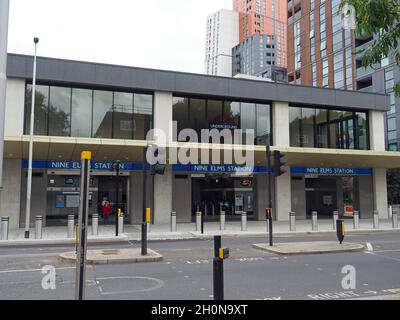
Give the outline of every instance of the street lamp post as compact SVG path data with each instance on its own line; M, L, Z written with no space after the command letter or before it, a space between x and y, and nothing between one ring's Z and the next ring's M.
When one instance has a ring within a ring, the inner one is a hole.
M7 57L7 48L8 32L9 10L9 0L1 0L0 3L0 191L2 188L3 163L4 143L4 136L5 114L7 75L6 77Z
M119 211L119 185L120 167L120 160L118 160L114 163L114 167L116 171L116 203L115 224L115 235L118 236L118 229L119 215L118 217Z
M28 239L29 237L30 219L31 199L32 177L32 169L33 147L34 121L35 98L36 82L36 63L37 49L37 45L39 41L39 38L35 37L34 40L35 47L34 51L33 72L32 86L32 90L31 97L32 95L31 106L30 128L29 145L29 151L28 170L27 183L26 206L25 229L25 238Z

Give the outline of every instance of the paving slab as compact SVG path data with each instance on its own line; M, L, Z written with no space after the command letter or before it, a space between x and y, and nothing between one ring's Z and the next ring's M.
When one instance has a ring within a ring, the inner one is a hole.
M111 249L89 250L87 252L87 264L101 264L124 263L151 262L163 261L163 256L155 251L147 248L147 255L141 256L141 248L125 248L123 249ZM59 257L62 261L75 262L76 260L76 251L61 253Z
M253 248L273 253L284 255L307 254L327 253L344 252L353 252L362 251L365 249L364 245L353 243L349 243L343 242L341 245L339 242L327 241L308 241L310 242L284 243L276 243L272 246L269 245L269 243L261 243L252 245Z

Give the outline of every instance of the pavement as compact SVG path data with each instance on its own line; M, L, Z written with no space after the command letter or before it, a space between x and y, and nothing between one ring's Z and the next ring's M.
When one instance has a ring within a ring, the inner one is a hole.
M314 254L281 255L252 248L252 244L268 241L259 237L223 237L222 246L230 249L230 257L224 261L224 274L225 300L296 300L399 299L400 295L400 232L381 232L365 234L359 233L346 235L345 242L364 244L369 243L369 248L363 251ZM177 304L186 300L213 300L213 240L196 238L185 240L151 241L150 248L163 255L163 260L159 262L100 264L87 265L86 278L86 299L107 300L145 300L157 306L164 300L177 300ZM74 299L75 289L75 263L60 261L58 254L74 250L74 245L48 245L40 247L0 247L0 299L9 300L37 299L41 300ZM296 237L291 236L274 238L274 245L291 242L326 241L336 241L336 235L321 236L314 234ZM108 244L90 244L88 250L94 250L140 248L140 242L131 240L127 242ZM49 269L54 267L55 283L54 289L50 286ZM354 275L354 284L349 279L349 271Z
M141 248L123 248L119 249L110 249L88 250L87 255L86 262L89 264L101 264L124 263L149 262L153 262L162 261L163 257L162 255L148 248L147 251L147 255L141 255ZM71 262L76 262L76 251L71 251L69 252L62 253L58 256L62 261Z
M352 252L361 251L365 249L365 245L354 243L349 243L343 242L341 245L337 242L329 241L308 241L306 242L300 242L292 243L294 242L285 243L279 242L272 246L269 245L269 243L261 243L253 244L252 247L258 249L265 251L283 255L304 254L316 254L327 253L348 252Z
M267 221L247 221L247 231L241 231L241 221L227 221L225 225L225 230L220 230L219 222L204 222L204 233L197 231L195 223L179 223L177 226L177 232L170 232L170 224L163 224L151 225L151 229L148 233L148 240L171 240L206 239L212 239L214 235L221 235L225 237L247 237L251 236L262 237L267 234ZM43 236L42 239L24 239L24 229L15 229L9 231L9 240L0 240L0 247L9 246L43 245L48 244L71 244L75 243L75 238L67 238L67 226L60 226L56 227L45 227L42 232ZM290 227L288 222L273 222L273 231L274 237L279 237L313 235L335 235L336 231L333 228L333 223L331 219L320 219L318 222L318 230L312 231L311 220L296 220L296 231L290 231ZM88 241L94 243L125 242L129 240L136 241L141 239L141 225L125 225L123 233L117 237L115 235L115 227L112 225L99 225L99 232L97 236L92 235L91 227L89 227L88 234ZM379 229L374 229L372 219L360 219L359 229L354 229L352 219L345 219L345 231L346 235L351 234L366 233L399 232L400 228L392 228L392 223L391 219L380 220L379 225ZM31 229L31 237L35 238L34 229Z

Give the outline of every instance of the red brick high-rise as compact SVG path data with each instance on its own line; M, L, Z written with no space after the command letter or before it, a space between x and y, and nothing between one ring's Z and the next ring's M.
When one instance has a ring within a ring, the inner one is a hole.
M287 29L286 25L287 21L287 0L233 0L233 10L239 12L239 41L241 42L250 36L257 34L275 35L276 39L276 66L286 67L287 63L286 58L286 45L287 41L286 36Z

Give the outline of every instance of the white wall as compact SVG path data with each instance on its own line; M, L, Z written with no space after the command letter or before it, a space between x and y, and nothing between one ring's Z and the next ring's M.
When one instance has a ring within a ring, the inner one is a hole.
M273 126L273 145L279 147L290 147L289 128L289 106L287 102L273 102L272 108Z
M21 160L17 160L5 159L4 163L3 180L3 186L4 188L0 190L0 216L9 216L9 228L19 228L21 193Z
M388 218L388 213L387 184L386 169L382 168L373 168L373 180L374 206L374 210L379 210L379 218ZM369 111L369 120L370 140L370 144L371 150L378 151L385 151L385 137L384 116L384 112L376 111Z
M165 175L154 175L154 222L158 224L163 223L168 223L170 220L170 215L172 210L173 188L173 181L172 166L166 165ZM154 128L162 130L165 134L167 141L171 141L171 136L169 130L170 123L172 120L172 93L168 92L155 92L154 97Z
M289 106L287 102L274 102L272 106L273 135L273 145L277 147L290 147L289 128ZM275 206L276 214L276 219L279 221L289 221L289 212L292 211L291 204L291 178L290 167L285 167L286 173L280 176L275 179L275 186L276 194L275 192L276 208Z
M374 210L379 210L379 218L384 219L388 219L388 211L387 188L387 182L386 169L378 168L373 168L373 181L374 203Z
M207 17L206 31L205 56L205 74L232 77L232 48L239 43L239 16L238 12L227 10L221 10L213 14L212 14ZM215 73L215 63L217 63L217 70ZM211 26L211 32L210 29L210 24Z
M9 78L7 80L6 112L5 131L5 136L18 136L23 134L24 116L25 89L25 79Z
M385 137L384 116L384 112L378 111L369 111L369 120L370 140L370 144L371 150L378 151L385 151Z

